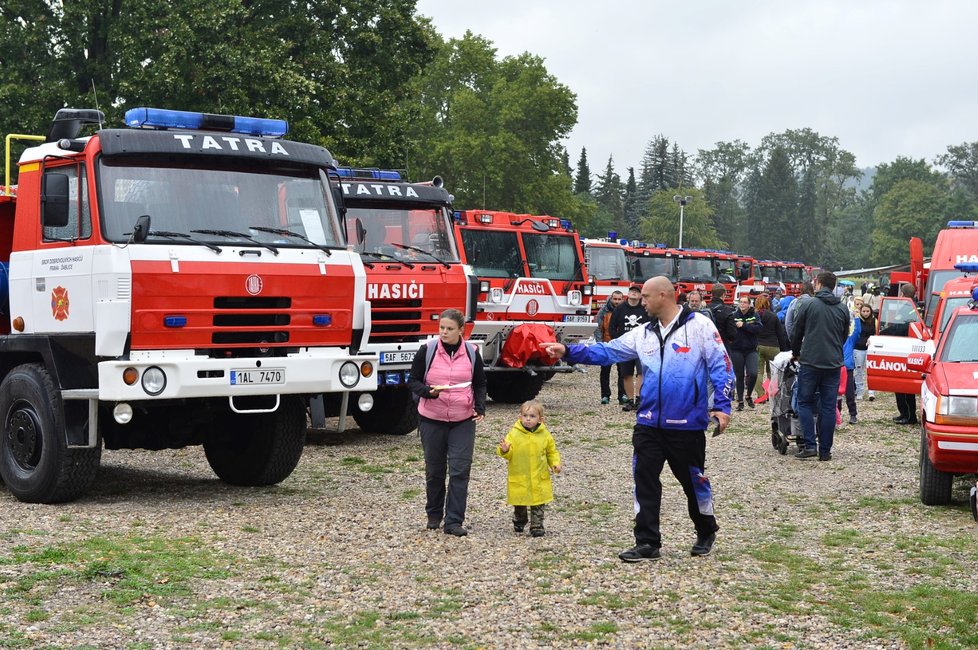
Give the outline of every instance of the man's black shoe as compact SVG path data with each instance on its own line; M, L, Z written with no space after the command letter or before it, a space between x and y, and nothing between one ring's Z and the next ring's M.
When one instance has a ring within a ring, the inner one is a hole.
M909 419L901 416L901 417L894 418L894 423L899 424L907 424L911 422Z
M804 459L811 458L817 456L817 452L812 449L804 449L797 452L794 456L797 459Z
M439 528L441 523L441 519L436 517L429 517L427 523L426 528L429 530L435 530Z
M444 532L445 534L460 537L467 535L467 530L460 525L455 525L451 527L445 527Z
M915 418L911 418L913 419L908 419L906 422L906 424L914 425L918 424L918 420Z
M828 461L832 460L832 456L829 452L829 454L820 454L818 458L819 461Z
M705 537L697 536L697 539L691 550L691 556L705 556L710 554L715 541L716 533L712 533Z
M629 412L634 410L635 406L633 402L631 401L626 401L622 408L623 413L624 412Z
M751 409L755 409L755 404L752 398L747 396L746 400L747 406Z
M644 543L638 544L632 548L619 553L619 557L623 562L634 563L646 560L655 560L661 557L659 548Z

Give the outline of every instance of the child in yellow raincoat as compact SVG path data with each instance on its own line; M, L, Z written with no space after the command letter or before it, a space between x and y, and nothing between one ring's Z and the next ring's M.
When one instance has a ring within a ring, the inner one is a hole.
M521 406L519 419L497 447L497 454L508 461L508 503L514 506L514 530L521 534L529 520L531 536L540 537L546 533L543 524L545 504L553 501L553 495L550 468L556 473L561 472L560 459L553 437L543 422L544 410L540 402L531 399Z

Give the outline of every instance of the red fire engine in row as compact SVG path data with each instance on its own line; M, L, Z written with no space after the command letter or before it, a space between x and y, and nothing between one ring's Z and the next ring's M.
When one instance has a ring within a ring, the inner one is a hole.
M533 326L546 328L552 338L565 343L581 342L593 336L594 326L591 317L591 290L579 237L568 222L552 217L493 211L468 210L456 213L455 232L463 259L479 279L477 314L467 338L484 345L489 396L497 402L517 403L534 397L551 373L571 371L572 367L562 364L551 365L534 345Z
M302 454L306 429L306 395L375 390L377 356L358 347L370 337L370 315L365 306L367 276L359 256L346 248L338 209L327 179L336 162L323 147L283 140L284 121L145 109L126 112L127 129L102 129L103 116L98 110L60 110L47 134L20 156L17 186L0 195L0 259L3 263L0 383L0 477L18 500L49 503L73 499L86 491L96 476L103 447L160 449L200 445L218 477L235 485L271 485L289 476ZM99 127L93 136L79 137L86 124Z
M452 225L452 199L439 177L428 183L406 183L397 170L353 169L340 167L334 184L343 196L348 241L355 243L366 268L367 280L366 298L370 309L372 325L369 337L360 348L379 355L378 389L369 410L363 410L358 399L349 405L353 417L363 431L403 435L417 428L417 410L406 384L411 364L422 342L438 334L439 314L447 308L461 309L468 320L472 320L478 295L478 279L467 272L459 257ZM346 404L340 404L340 414L346 413Z

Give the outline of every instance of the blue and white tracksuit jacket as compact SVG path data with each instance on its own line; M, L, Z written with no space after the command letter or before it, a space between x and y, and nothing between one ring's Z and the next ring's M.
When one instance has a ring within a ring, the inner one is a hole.
M731 363L715 325L709 318L684 307L671 331L663 335L659 332L658 321L635 328L610 342L587 345L570 345L564 359L568 362L604 365L636 359L641 363L643 378L637 411L637 424L655 428L697 431L705 431L710 424L707 377L715 389L713 409L729 414L734 376Z

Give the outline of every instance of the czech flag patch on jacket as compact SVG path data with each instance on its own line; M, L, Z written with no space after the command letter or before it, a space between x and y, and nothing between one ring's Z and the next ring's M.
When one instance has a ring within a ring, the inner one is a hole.
M675 352L684 354L690 351L690 347L681 346L677 343L673 341L672 347Z

